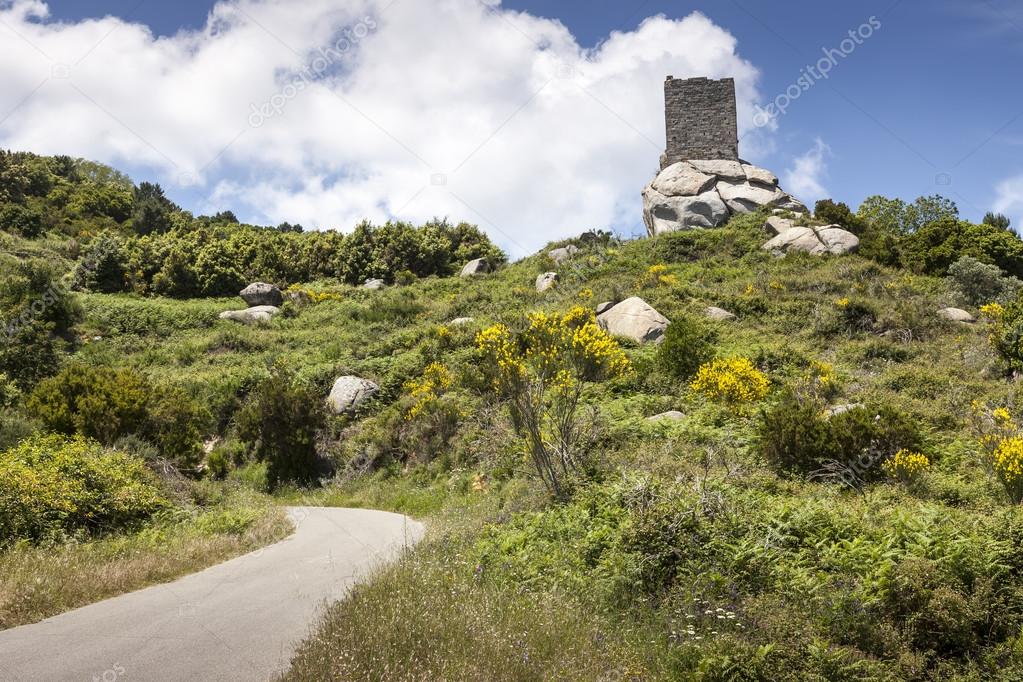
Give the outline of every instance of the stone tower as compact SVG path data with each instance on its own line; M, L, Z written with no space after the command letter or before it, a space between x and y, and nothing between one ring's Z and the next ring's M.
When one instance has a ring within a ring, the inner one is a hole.
M698 159L715 159L738 160L737 112L734 79L711 80L705 77L680 79L668 76L665 83L666 152L661 158L661 169L683 160Z

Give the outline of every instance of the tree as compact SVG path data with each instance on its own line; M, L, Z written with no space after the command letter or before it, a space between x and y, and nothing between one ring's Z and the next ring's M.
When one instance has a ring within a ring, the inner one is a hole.
M822 199L815 204L814 217L830 224L836 224L857 235L862 234L865 228L864 223L857 215L853 213L845 203L840 202L836 203L830 199Z
M134 190L134 204L132 212L132 224L135 231L138 235L161 234L168 232L172 227L170 216L175 207L165 196L162 188L157 184L143 182Z
M317 388L298 379L294 372L281 363L276 363L271 369L270 376L258 384L236 416L239 437L249 445L256 458L268 464L267 475L268 484L272 491L287 482L308 483L315 480L322 469L316 449L316 437L326 424L326 410L323 396Z
M43 224L42 215L36 210L16 204L8 204L0 207L0 229L16 233L26 238L32 239L40 236L43 230Z
M1006 230L1010 229L1011 221L1008 217L1003 214L990 212L987 212L982 220L983 224L989 225L997 228Z

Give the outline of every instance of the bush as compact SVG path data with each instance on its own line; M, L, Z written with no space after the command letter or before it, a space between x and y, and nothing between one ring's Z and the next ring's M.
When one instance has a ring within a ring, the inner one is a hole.
M623 376L631 371L629 360L613 338L598 326L592 311L577 306L563 315L538 312L529 315L529 328L515 335L504 323L483 330L477 336L477 346L483 358L483 368L500 392L508 398L513 426L525 438L535 469L550 492L557 498L565 498L571 485L568 479L582 470L582 453L579 448L580 434L578 413L584 382Z
M830 199L822 199L815 204L814 217L829 224L836 224L857 235L862 234L865 228L864 222L850 210L845 203L835 202Z
M1015 277L1006 277L999 267L982 262L970 256L963 256L949 267L948 276L952 289L970 305L976 306L994 302L1005 302L1015 298L1023 285L1023 281Z
M858 406L828 418L823 402L815 396L788 390L772 408L761 413L759 440L761 453L770 464L784 472L805 474L816 472L829 465L839 465L833 472L844 482L857 485L865 481L880 479L884 472L883 463L901 450L918 451L923 445L923 438L912 419L890 406L874 409Z
M142 432L146 419L147 398L151 389L144 377L131 369L115 370L104 367L96 368L72 362L55 376L39 383L29 397L28 406L50 429L69 435L77 433L109 445L121 436Z
M713 400L719 400L734 406L756 402L766 397L770 388L770 381L767 376L756 368L752 361L747 358L738 357L711 361L700 367L690 385L693 390Z
M52 375L58 371L60 364L60 356L64 343L51 333L52 325L44 324L32 324L17 327L12 330L0 330L0 372L5 372L20 390L29 390L41 380Z
M0 207L0 229L12 232L29 239L33 239L42 234L43 228L42 216L39 212L26 207L14 204L9 204Z
M693 376L701 365L711 360L715 354L714 344L717 339L717 333L704 323L688 316L679 316L674 319L668 327L658 350L658 361L674 377L681 380L687 380Z
M37 541L83 532L90 533L108 532L144 520L167 505L154 478L141 460L103 447L81 437L69 439L58 435L35 436L0 454L0 544L22 539Z
M943 276L947 274L951 265L964 256L971 256L983 262L996 265L1010 276L1023 276L1023 241L1015 233L985 224L974 224L951 218L945 218L927 224L900 241L900 261L903 266L925 274Z
M246 442L257 459L267 463L267 483L271 491L288 482L307 483L314 481L323 472L324 466L316 451L316 437L325 426L327 418L324 397L316 387L301 381L282 364L275 364L271 369L271 375L256 386L236 416L236 421L239 437Z
M990 344L1011 370L1023 369L1023 292L1020 292L1015 300L1005 307L998 304L993 304L982 308L982 313L992 320L992 329L989 338Z
M55 376L41 382L29 396L28 407L49 429L66 434L80 434L109 445L126 436L133 435L146 439L158 448L160 455L182 469L193 470L201 458L200 445L204 431L212 417L182 389L171 386L154 387L145 376L131 369L115 369L71 363Z

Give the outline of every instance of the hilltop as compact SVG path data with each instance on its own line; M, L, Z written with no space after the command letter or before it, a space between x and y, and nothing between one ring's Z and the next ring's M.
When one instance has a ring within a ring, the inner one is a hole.
M135 187L120 174L89 162L9 154L0 156L1 297L7 321L21 320L0 351L0 474L0 574L0 623L25 622L101 596L61 594L62 565L115 565L130 546L137 561L179 547L213 547L205 557L124 583L126 590L281 537L280 502L379 507L424 518L430 530L422 546L335 605L297 656L290 679L1017 679L1023 672L1022 446L1016 400L1023 243L998 215L973 225L940 196L906 202L874 196L855 211L838 202L820 202L811 216L764 209L731 217L723 227L675 231L628 242L598 231L554 243L511 264L477 227L461 224L359 226L347 235L241 225L229 214L196 219L172 204L155 184ZM837 254L762 247L783 230L843 230L857 237L858 250ZM70 476L49 460L75 456L104 470L102 493L72 505L52 491ZM222 312L247 307L237 293L255 281L275 286L282 296L270 320L249 325L219 318ZM614 305L638 298L648 306L646 332L611 336ZM324 404L339 378L369 381L376 388L332 410ZM25 474L25 461L54 474L41 482ZM44 590L31 583L32 567L47 566ZM459 277L465 264L478 258L480 274Z

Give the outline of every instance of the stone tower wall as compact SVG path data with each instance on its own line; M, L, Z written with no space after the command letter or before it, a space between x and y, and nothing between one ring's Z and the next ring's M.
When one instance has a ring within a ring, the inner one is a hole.
M713 80L706 78L676 79L670 76L665 80L665 112L667 148L661 162L662 169L679 161L693 159L719 159L738 160L737 112L734 79Z

